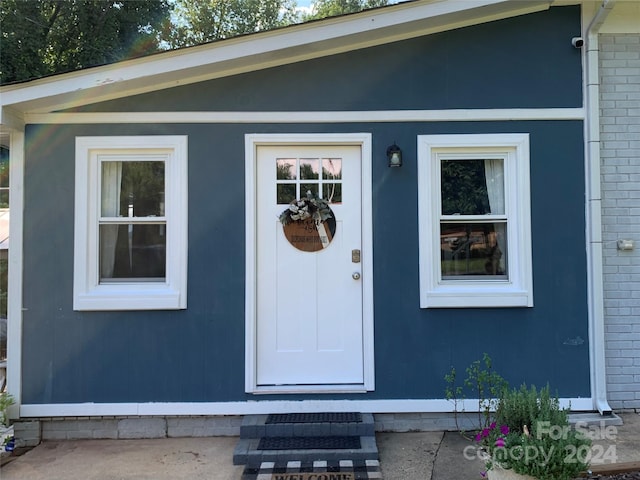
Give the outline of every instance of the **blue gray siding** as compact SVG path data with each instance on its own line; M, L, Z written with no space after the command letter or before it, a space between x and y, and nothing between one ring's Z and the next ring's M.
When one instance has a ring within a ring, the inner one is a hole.
M95 402L202 402L256 399L244 393L245 252L244 209L244 137L245 133L371 132L373 140L373 211L375 347L376 391L361 395L339 395L344 399L443 398L444 376L453 364L460 370L487 351L497 367L511 382L550 383L564 397L590 396L589 373L584 203L583 126L579 121L391 123L276 125L253 124L71 125L30 125L26 131L23 371L24 404ZM580 107L580 59L569 40L579 28L579 9L570 7L308 62L99 105L95 111L225 109L319 109ZM189 135L189 221L188 310L166 312L74 312L72 308L74 175L74 142L77 135ZM534 290L535 308L481 309L419 309L416 136L425 134L530 132ZM405 166L390 170L386 165L385 150L394 141L404 149ZM522 37L536 40L529 51L520 44ZM259 398L311 398L288 396Z
M580 51L571 46L571 38L581 32L579 7L563 7L540 13L485 24L332 56L171 89L85 107L84 111L313 111L420 109L582 107Z

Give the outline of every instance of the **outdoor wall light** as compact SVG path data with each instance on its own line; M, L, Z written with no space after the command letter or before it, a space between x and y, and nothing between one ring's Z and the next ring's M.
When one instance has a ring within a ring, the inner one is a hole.
M400 148L395 143L387 149L388 167L402 167L402 153Z

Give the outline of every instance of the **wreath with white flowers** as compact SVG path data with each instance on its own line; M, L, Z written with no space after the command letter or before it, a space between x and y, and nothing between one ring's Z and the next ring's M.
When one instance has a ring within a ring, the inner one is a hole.
M332 213L328 203L326 200L316 197L311 191L307 191L306 197L292 201L286 209L280 214L279 219L281 223L285 226L293 222L304 221L311 218L317 225L332 217Z

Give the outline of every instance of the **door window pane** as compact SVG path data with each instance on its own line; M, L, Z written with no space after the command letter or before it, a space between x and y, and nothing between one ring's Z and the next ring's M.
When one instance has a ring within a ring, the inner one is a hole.
M277 204L288 204L296 199L296 184L278 184L276 188L277 188Z
M300 159L300 178L303 180L315 180L319 179L319 159Z
M302 183L300 186L300 197L306 197L309 191L313 196L318 197L319 195L319 185L316 183L312 184L306 183Z
M296 167L296 159L276 159L276 176L277 180L295 180L297 176Z
M323 193L322 198L328 202L334 204L338 203L342 203L342 183L323 183Z
M442 223L440 230L441 269L443 279L456 279L461 277L478 276L493 276L504 280L507 275L507 248L506 223Z
M327 180L342 180L342 160L338 158L332 158L330 159L323 159L323 178Z

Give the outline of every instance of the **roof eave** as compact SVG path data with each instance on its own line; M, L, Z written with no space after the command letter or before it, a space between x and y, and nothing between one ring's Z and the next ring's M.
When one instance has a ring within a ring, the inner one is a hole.
M23 113L46 113L148 92L316 58L472 25L547 9L553 0L419 0L349 15L230 39L209 44L162 53L142 58L45 78L0 88L1 98L0 102L2 125L9 119L17 126Z

